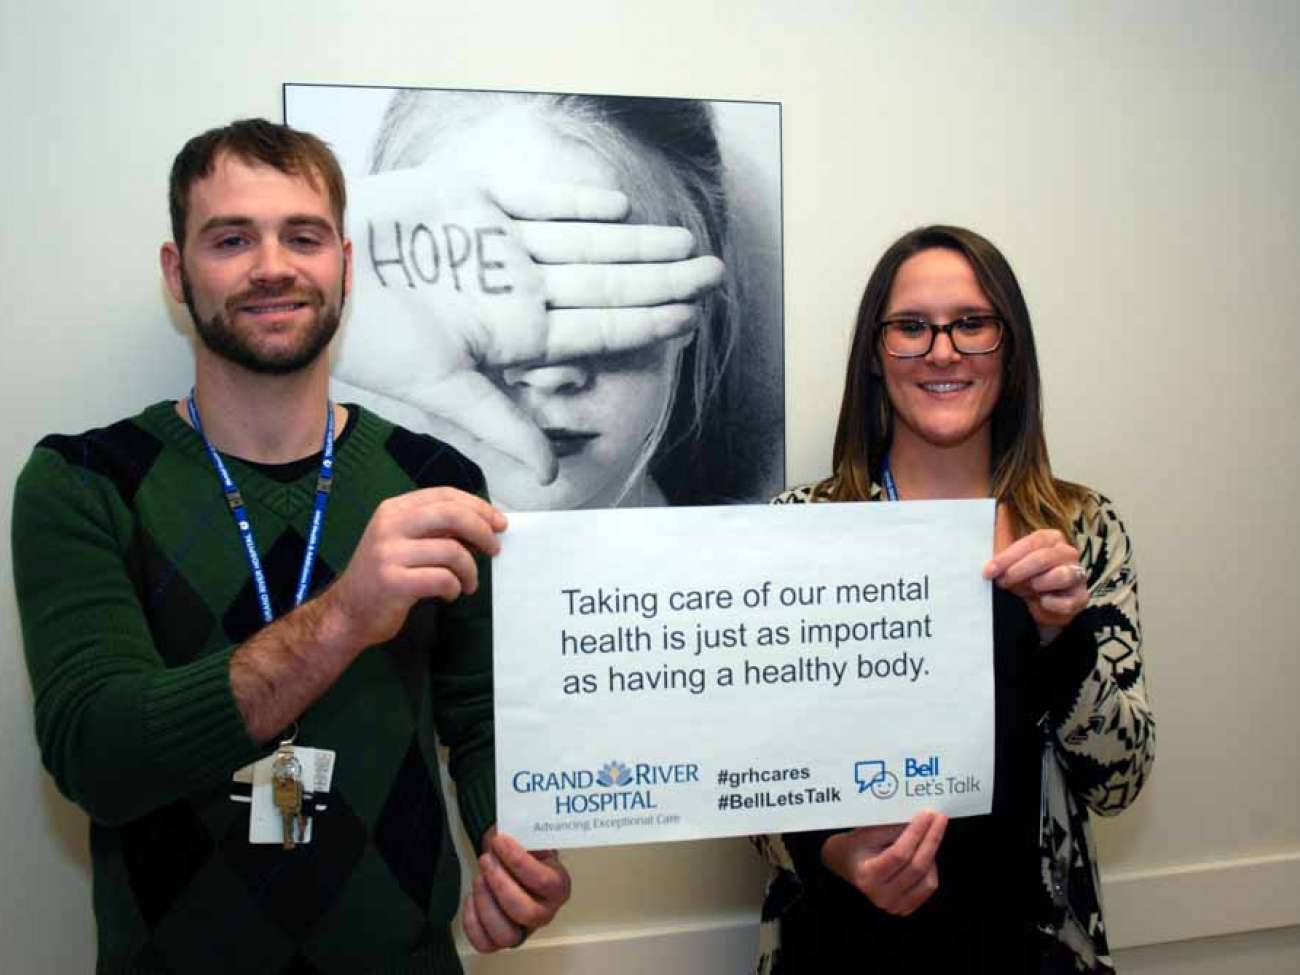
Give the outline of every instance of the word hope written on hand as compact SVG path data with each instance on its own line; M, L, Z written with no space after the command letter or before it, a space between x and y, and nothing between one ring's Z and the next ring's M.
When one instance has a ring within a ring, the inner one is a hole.
M417 288L417 279L427 285L437 285L445 268L454 291L463 291L461 269L472 261L475 276L466 275L482 294L496 295L511 293L514 285L502 280L489 281L489 273L500 274L506 267L504 261L490 259L487 252L493 238L504 238L508 232L501 226L477 226L469 228L453 223L443 223L438 228L440 235L423 222L416 223L404 237L402 222L392 221L393 235L384 234L383 244L377 241L375 224L367 222L367 241L371 267L382 287L390 287L383 268L399 267L408 288ZM378 249L382 246L388 256L380 256Z

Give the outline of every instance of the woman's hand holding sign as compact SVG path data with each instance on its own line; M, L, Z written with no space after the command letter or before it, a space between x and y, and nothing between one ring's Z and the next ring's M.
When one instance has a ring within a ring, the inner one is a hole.
M984 566L983 577L1022 598L1038 626L1042 643L1049 642L1076 617L1088 603L1089 595L1088 577L1081 565L1079 551L1060 531L1053 529L1038 530L1013 541L1004 511L999 505L995 537L996 555Z
M948 816L923 809L908 823L862 827L833 835L823 844L821 857L827 867L866 896L881 910L897 915L908 915L922 905L938 888L939 880L935 859L948 822Z

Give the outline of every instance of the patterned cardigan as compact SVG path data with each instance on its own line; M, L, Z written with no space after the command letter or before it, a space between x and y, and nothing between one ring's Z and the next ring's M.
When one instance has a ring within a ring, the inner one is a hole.
M1078 971L1114 972L1103 922L1095 848L1087 810L1111 816L1125 809L1140 792L1154 761L1155 725L1147 697L1142 663L1137 586L1130 539L1116 511L1105 497L1090 491L1072 523L1075 544L1088 577L1089 602L1070 627L1085 626L1092 632L1097 648L1095 664L1080 685L1063 697L1068 705L1047 708L1039 722L1042 740L1039 928L1060 940L1074 953ZM754 844L774 868L763 912L757 973L769 975L779 954L780 915L802 890L792 860L781 835L754 837ZM831 500L810 484L784 491L772 503L811 503ZM882 487L872 484L869 500L882 500Z

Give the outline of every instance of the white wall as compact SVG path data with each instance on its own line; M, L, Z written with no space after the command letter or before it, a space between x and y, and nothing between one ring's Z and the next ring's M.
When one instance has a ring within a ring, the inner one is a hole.
M1123 947L1291 926L1293 931L1130 952L1133 971L1279 971L1300 966L1300 741L1289 713L1300 687L1296 648L1300 471L1300 272L1300 11L1288 2L896 4L659 0L655 4L351 2L179 4L0 0L0 269L2 527L7 531L13 475L41 433L84 429L186 389L190 354L166 307L154 257L167 232L164 187L169 160L187 136L238 116L280 117L280 83L289 80L497 87L779 100L784 103L788 446L792 481L825 471L852 311L872 261L897 233L931 220L972 224L1004 247L1021 277L1037 321L1053 457L1060 473L1094 484L1115 498L1137 540L1150 682L1161 725L1157 773L1136 809L1101 829L1112 930ZM741 844L718 842L572 855L578 890L564 918L529 950L536 971L635 971L640 957L679 958L681 972L740 970L747 955L760 870ZM0 841L7 880L0 889L0 970L16 972L87 971L94 953L83 817L53 792L37 761L6 551L0 558L0 735Z

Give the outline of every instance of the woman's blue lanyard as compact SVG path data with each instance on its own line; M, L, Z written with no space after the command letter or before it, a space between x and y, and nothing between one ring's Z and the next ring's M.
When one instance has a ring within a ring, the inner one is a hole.
M899 497L895 482L892 473L889 456L887 454L882 461L881 475L887 500L892 501L898 501Z
M270 624L274 618L268 587L244 501L225 464L203 430L192 390L187 403L188 413L193 427L200 436L221 482L223 493L234 518L248 560L264 622ZM328 402L321 469L318 476L307 543L294 597L294 608L304 602L311 580L333 479L334 435L334 412L332 403Z

